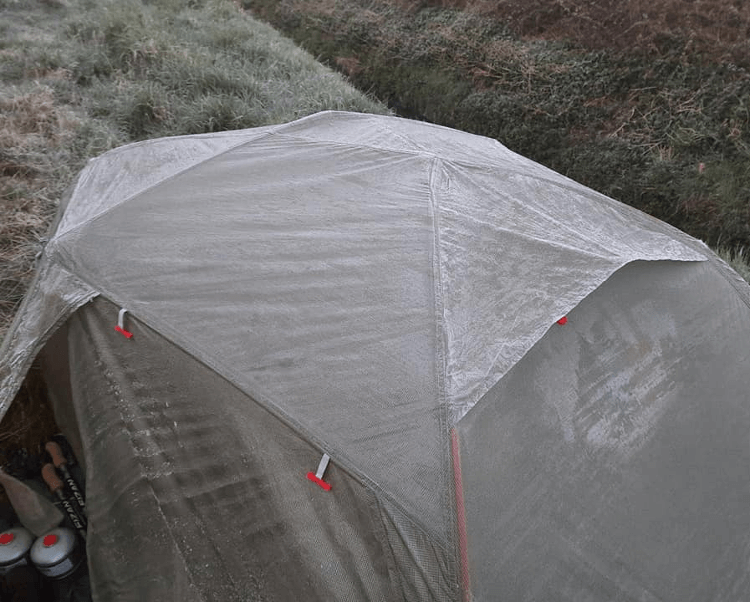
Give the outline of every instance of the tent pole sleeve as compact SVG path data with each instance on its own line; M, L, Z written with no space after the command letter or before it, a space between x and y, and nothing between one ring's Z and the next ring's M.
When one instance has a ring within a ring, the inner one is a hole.
M466 521L465 506L462 481L459 438L457 431L454 427L451 431L451 442L453 466L455 499L456 507L456 515L460 569L461 586L462 592L462 602L468 602L471 600L470 587L470 579L468 561L468 547Z

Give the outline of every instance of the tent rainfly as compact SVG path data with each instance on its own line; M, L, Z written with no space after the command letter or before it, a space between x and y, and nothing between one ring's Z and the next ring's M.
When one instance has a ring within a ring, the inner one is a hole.
M33 361L39 361L59 425L85 465L89 519L88 554L94 599L101 601L509 601L736 602L750 598L750 288L702 243L641 212L620 204L479 136L389 116L326 112L280 126L145 141L110 151L88 163L63 203L33 284L0 352L0 408L7 409Z

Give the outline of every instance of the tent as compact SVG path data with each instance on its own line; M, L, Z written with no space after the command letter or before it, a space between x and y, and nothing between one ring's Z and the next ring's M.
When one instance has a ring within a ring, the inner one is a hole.
M699 241L476 135L393 117L327 111L283 125L141 142L110 151L88 163L64 201L31 288L0 353L0 408L9 405L33 360L41 366L58 423L85 465L89 518L88 555L94 598L103 601L318 601L732 601L750 596L750 287Z

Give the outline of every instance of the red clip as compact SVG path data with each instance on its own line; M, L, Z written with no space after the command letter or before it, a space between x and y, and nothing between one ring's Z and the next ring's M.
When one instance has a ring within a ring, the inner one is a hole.
M566 316L564 317L563 317L557 321L557 324L561 325L565 325L566 324L568 320L567 316Z
M124 329L124 319L125 313L127 313L126 309L122 308L119 312L118 317L118 323L115 327L115 330L124 336L129 339L133 337L133 333L130 332Z
M330 491L332 487L330 484L317 477L314 472L307 472L307 478L311 481L317 484L326 491Z
M127 331L122 328L118 325L119 326L115 326L115 330L123 335L127 338L132 338L133 334L133 333Z
M316 473L310 472L307 473L307 478L311 481L317 484L326 491L330 491L332 487L329 483L323 481L324 474L329 462L330 458L328 454L324 453L319 465Z

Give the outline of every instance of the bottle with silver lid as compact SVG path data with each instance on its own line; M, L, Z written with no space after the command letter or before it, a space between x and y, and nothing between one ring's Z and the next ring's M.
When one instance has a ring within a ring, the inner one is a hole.
M34 540L33 535L23 527L19 526L4 530L0 534L0 574L4 574L16 567L28 564L28 554Z
M63 579L73 573L80 565L84 557L84 551L78 540L74 531L63 527L59 527L36 539L31 548L30 557L33 564L42 575L54 579Z

